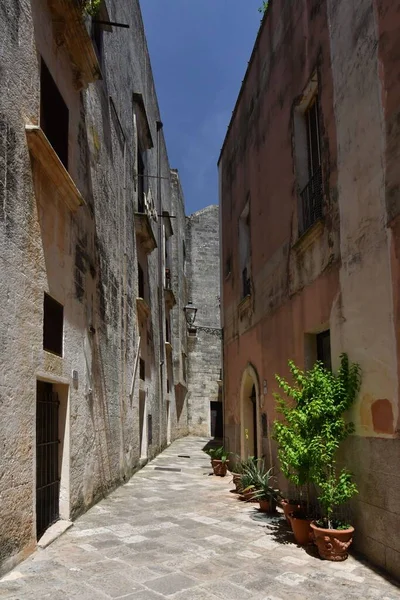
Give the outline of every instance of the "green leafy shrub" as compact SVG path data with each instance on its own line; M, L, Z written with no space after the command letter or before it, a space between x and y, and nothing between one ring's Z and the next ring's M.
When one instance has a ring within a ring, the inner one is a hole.
M330 528L332 524L332 518L336 508L351 498L357 491L356 485L352 482L350 473L345 469L337 472L336 455L341 443L354 431L354 424L346 422L344 415L354 402L358 393L361 379L359 365L350 363L346 354L341 354L340 359L340 366L336 375L325 368L319 361L308 371L303 371L295 366L294 362L289 360L289 366L295 385L291 386L285 379L276 376L279 385L291 400L284 399L277 393L278 410L284 417L283 421L277 420L274 424L274 438L279 446L278 455L283 473L288 480L299 486L305 486L307 491L307 508L309 510L310 484L315 483L320 491L319 498Z

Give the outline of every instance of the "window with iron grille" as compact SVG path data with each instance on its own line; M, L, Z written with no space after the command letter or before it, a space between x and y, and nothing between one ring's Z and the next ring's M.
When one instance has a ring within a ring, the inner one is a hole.
M146 153L141 151L140 146L137 153L138 175L138 213L145 213L145 196L148 192L148 181L146 163Z
M315 95L304 114L307 142L307 153L308 181L301 193L302 217L301 234L308 229L318 220L322 217L323 195L321 161L321 147L319 125L318 95Z
M43 348L47 351L62 356L63 344L63 306L49 295L45 293L44 296L44 308L43 331Z

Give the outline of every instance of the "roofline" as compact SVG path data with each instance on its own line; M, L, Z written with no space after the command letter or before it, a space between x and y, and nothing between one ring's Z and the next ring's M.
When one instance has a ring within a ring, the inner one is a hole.
M259 40L266 21L267 14L269 13L272 0L269 0L267 9L264 14L260 25L249 61L246 70L244 78L241 85L229 123L222 147L221 148L218 160L217 165L220 163L222 156L227 140L229 134L235 117L237 112L238 106L242 96L244 89L246 83L248 78L251 67L252 67L256 51L258 47Z

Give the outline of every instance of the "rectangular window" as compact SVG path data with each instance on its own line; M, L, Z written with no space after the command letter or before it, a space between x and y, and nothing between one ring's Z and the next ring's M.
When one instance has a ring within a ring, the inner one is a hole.
M138 264L138 290L139 298L143 298L144 300L145 294L144 276L144 272L139 262Z
M185 354L183 352L182 355L182 363L183 381L185 381L186 383L187 377L187 358Z
M166 380L167 393L171 392L170 391L170 386L169 379Z
M307 143L307 158L308 180L301 193L302 207L302 231L304 232L322 217L323 195L321 161L321 147L319 125L318 95L315 95L304 114Z
M146 376L145 363L144 359L140 357L139 362L139 376L140 380L144 381Z
M69 119L69 111L45 63L42 58L41 63L40 102L40 126L66 169L68 169L68 141Z
M331 356L330 333L330 329L320 333L316 335L317 356L317 360L322 362L327 370L331 370Z
M43 332L43 349L57 355L62 356L63 344L63 306L46 293L44 295L44 309Z
M146 154L140 150L140 146L137 153L138 175L138 213L145 213L145 196L148 192L148 179L147 175Z
M165 322L166 324L166 342L171 342L170 327L169 321L167 318Z
M103 55L103 28L102 24L96 21L92 21L91 28L91 36L96 52L98 59L101 64Z
M241 297L244 298L251 294L251 239L250 216L250 201L248 199L239 219L239 257L241 286Z

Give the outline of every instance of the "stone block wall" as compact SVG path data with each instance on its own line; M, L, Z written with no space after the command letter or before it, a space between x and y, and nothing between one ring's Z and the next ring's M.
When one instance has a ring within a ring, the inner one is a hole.
M219 400L219 381L221 377L222 360L220 312L219 219L219 207L215 204L195 213L187 218L186 231L188 258L187 272L188 282L188 297L198 309L195 324L197 328L196 336L189 336L188 341L189 366L188 373L188 401L189 429L192 434L207 435L211 434L210 425L210 402Z

